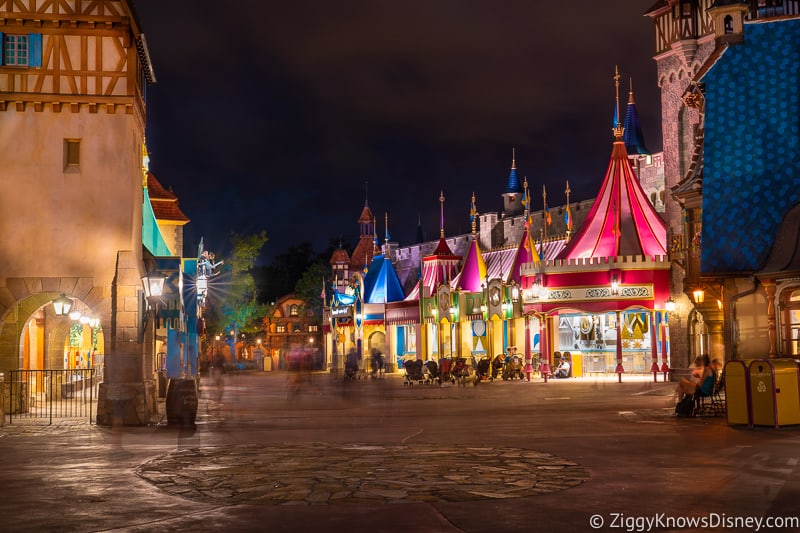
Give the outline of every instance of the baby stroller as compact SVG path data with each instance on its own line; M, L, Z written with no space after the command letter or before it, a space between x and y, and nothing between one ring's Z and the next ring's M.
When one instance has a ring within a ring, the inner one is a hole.
M425 382L422 368L424 363L420 360L409 360L404 363L405 377L404 385L412 385L416 382L421 384Z
M476 386L484 379L490 380L492 379L489 374L490 370L491 362L489 356L483 356L478 362L476 366L476 370L474 382Z
M522 360L519 356L515 355L510 357L503 367L502 376L502 380L524 379L524 374L523 370L524 366Z
M441 360L440 374L439 384L446 381L448 382L455 383L455 378L453 375L454 360L450 358L446 358Z
M344 381L352 380L356 380L358 377L359 366L358 361L358 354L354 351L352 351L347 354L345 362Z
M495 379L504 372L503 371L506 362L506 358L504 354L498 354L492 362L492 367L491 378Z
M451 380L456 383L460 385L466 386L466 381L470 374L469 369L467 366L465 358L457 358L452 368L451 375Z
M441 384L440 374L438 364L434 360L430 360L424 363L424 373L425 383L428 384L438 383Z

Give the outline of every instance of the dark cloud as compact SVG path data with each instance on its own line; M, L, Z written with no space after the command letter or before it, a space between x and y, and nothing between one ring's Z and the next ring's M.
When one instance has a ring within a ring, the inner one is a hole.
M628 77L634 78L637 102L650 149L660 147L660 115L650 20L642 15L650 3L625 0L577 0L569 2L492 1L273 1L139 0L136 4L148 41L158 83L148 89L148 140L154 172L166 187L172 187L192 222L186 229L188 252L201 235L217 249L224 248L229 231L268 231L267 258L306 239L319 248L340 234L353 235L369 181L369 203L377 215L382 235L384 212L389 212L391 237L405 245L413 241L420 214L429 237L438 234L439 190L446 191L446 233L466 231L470 196L475 191L480 211L500 211L513 147L517 150L518 169L538 192L546 182L550 204L563 203L563 182L569 178L575 201L594 196L610 156L614 64L619 64L622 77L621 106L627 102Z

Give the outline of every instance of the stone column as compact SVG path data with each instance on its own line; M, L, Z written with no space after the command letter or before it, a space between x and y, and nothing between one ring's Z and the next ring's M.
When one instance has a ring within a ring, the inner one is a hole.
M776 308L775 302L776 286L774 280L764 280L763 283L767 298L767 316L769 347L769 358L776 358L778 353L777 346L777 331Z
M156 413L156 389L152 376L144 376L144 346L140 341L139 331L141 318L139 295L139 288L141 284L140 264L133 251L120 251L117 255L116 276L112 283L111 306L111 327L106 339L105 375L99 389L97 415L97 424L106 426L117 425L147 425Z

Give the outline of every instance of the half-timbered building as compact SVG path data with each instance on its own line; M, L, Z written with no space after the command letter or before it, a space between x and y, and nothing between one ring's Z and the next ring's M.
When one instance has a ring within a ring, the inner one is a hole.
M112 414L125 424L146 424L156 405L151 360L142 353L154 344L142 338L141 276L147 271L142 243L143 199L147 183L143 163L147 85L155 81L146 41L131 1L123 0L0 0L0 185L0 227L6 237L0 251L0 370L61 368L71 320L55 315L51 301L63 294L72 301L75 310L98 319L103 340L97 350L106 355L97 416L98 424L111 423Z

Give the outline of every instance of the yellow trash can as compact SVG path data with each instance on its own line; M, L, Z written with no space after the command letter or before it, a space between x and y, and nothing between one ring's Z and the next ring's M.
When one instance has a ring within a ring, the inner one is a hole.
M778 427L786 425L800 424L800 382L798 382L798 365L793 359L761 359L750 362L749 373L752 414L752 425L760 425Z
M582 354L579 352L571 352L571 373L572 377L583 377L583 367Z
M726 411L727 423L730 425L751 425L750 391L748 373L749 360L732 360L725 363L724 372L725 380L724 385L725 389Z

